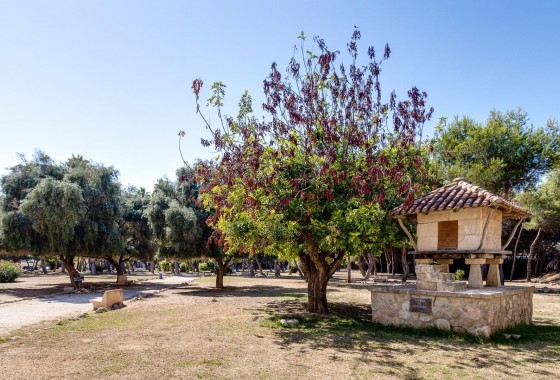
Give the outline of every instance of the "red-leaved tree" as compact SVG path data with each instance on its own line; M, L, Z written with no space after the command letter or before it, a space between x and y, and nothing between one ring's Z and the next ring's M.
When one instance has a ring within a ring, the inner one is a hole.
M321 38L314 39L316 54L305 49L305 34L300 34L301 45L290 62L284 76L273 63L269 77L264 80L265 108L271 119L261 121L253 116L250 96L246 92L239 104L239 114L235 117L222 116L224 85L220 82L213 84L209 104L215 106L222 124L214 129L200 111L199 100L203 82L198 79L193 82L197 108L212 136L211 140L202 142L220 153L216 168L209 170L202 166L197 169L206 190L204 197L207 206L215 210L211 224L225 234L225 249L252 253L267 250L296 255L308 282L308 308L310 312L324 313L328 311L326 293L327 283L339 266L345 254L359 253L363 246L361 242L369 232L361 223L383 203L389 191L411 201L419 186L412 181L412 174L424 171L418 153L418 139L425 122L430 119L433 110L426 107L426 93L412 87L404 100L398 100L395 91L383 97L380 83L381 65L391 54L388 44L379 60L373 47L368 48L365 63L358 64L358 44L361 32L356 28L347 46L351 64L338 63L340 53L329 49Z

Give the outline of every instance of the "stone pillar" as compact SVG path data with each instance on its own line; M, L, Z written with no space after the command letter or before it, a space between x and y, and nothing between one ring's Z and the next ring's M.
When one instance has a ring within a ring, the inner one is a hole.
M486 282L486 286L498 287L502 286L501 282L501 278L500 274L499 265L503 263L503 259L487 259L486 261L489 265L487 278Z
M426 264L433 264L433 259L429 258L416 258L415 261L415 265L421 264L419 265Z
M437 262L438 264L443 266L442 272L447 273L449 273L449 267L452 263L453 265L453 259L437 259Z
M465 264L470 265L469 275L468 282L468 288L473 289L483 289L483 280L482 276L481 265L486 263L486 259L478 258L472 258L470 259L465 259Z

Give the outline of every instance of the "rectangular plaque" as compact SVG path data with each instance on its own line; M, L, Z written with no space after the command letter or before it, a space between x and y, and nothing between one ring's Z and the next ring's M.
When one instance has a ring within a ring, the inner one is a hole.
M410 301L409 311L412 312L416 312L428 314L432 314L432 302L433 302L431 298L411 298Z

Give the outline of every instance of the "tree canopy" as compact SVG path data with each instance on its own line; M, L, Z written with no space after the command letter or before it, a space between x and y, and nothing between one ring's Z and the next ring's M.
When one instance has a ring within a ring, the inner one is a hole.
M247 93L240 100L238 117L221 117L225 87L220 81L213 85L209 103L216 107L222 124L216 129L206 122L213 138L202 143L212 145L220 154L216 170L211 172L202 167L197 171L205 186L205 203L216 211L214 226L226 232L226 248L257 249L259 245L271 246L297 255L308 278L308 311L322 313L327 312L326 285L346 253L364 247L352 243L354 228L362 217L369 217L368 211L383 203L386 195L392 189L406 200L411 201L419 185L411 181L411 171L423 172L417 152L417 140L425 121L429 120L433 110L426 108L426 93L412 87L404 100L398 100L394 91L384 101L380 81L382 63L389 58L391 51L388 44L379 60L373 47L368 48L366 62L360 65L358 58L360 31L356 28L346 48L351 62L347 67L339 61L340 52L329 49L321 38L314 38L316 53L305 48L305 34L300 35L301 44L287 68L287 75L283 77L276 64L272 65L270 74L264 81L265 102L262 107L271 116L269 121L259 121L252 113L251 99ZM203 81L195 80L192 86L197 98L197 109Z
M120 185L117 180L119 174L112 168L91 162L80 156L73 157L63 164L58 164L43 152L37 152L30 162L22 158L22 162L10 169L8 174L1 178L2 189L4 193L0 228L4 247L8 251L33 255L58 257L66 264L72 284L77 273L73 261L75 256L100 257L120 253L123 249L123 238L119 231L118 221L122 214Z
M520 109L504 112L492 111L484 125L468 117L457 117L450 123L443 122L436 128L436 135L432 142L434 149L434 157L446 181L458 177L463 177L471 182L509 198L523 190L535 187L546 173L559 163L560 155L560 131L558 123L551 120L543 127L535 127L528 125L529 119L527 113Z

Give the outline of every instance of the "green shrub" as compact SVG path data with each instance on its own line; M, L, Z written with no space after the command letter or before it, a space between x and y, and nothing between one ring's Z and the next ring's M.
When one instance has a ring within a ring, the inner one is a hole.
M294 274L298 272L298 267L294 265L295 266L291 266L290 269L290 273Z
M96 272L98 273L102 273L103 271L103 266L100 264L96 263L95 266Z
M201 262L200 264L199 262L198 268L199 272L208 272L212 270L213 268L213 267L210 263L206 262Z
M459 269L455 272L455 279L460 281L461 279L462 281L465 275L465 272L463 270Z
M188 272L189 268L189 265L185 262L181 262L180 265L180 272Z
M160 269L165 272L170 271L171 271L172 265L172 263L168 261L164 260L163 260L159 262Z
M9 261L4 260L0 260L0 283L12 282L21 275L21 269L13 263Z

